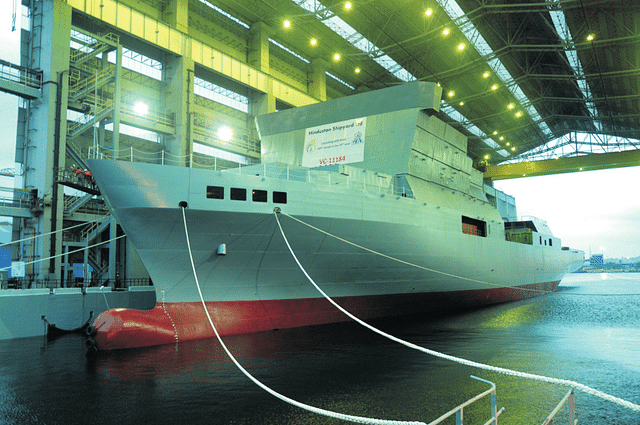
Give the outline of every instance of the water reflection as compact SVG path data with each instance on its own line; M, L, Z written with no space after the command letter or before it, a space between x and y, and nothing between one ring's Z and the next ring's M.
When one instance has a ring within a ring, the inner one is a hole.
M294 408L263 392L238 371L214 339L179 344L111 352L85 357L84 340L76 335L70 335L48 342L40 338L0 341L0 424L83 424L88 423L153 424L335 424L339 422ZM430 421L451 408L486 389L486 385L469 379L471 373L498 384L498 405L506 407L501 424L541 423L568 389L479 370L423 354L382 338L353 323L347 323L224 338L230 349L248 371L274 390L305 403L349 414L389 419ZM432 349L479 362L532 373L574 380L636 403L640 402L640 312L640 275L605 276L572 275L562 286L559 294L424 320L416 317L375 321L375 325L394 335ZM576 403L581 423L634 424L640 422L638 414L588 395L578 393ZM489 401L464 412L469 424L486 422ZM568 422L561 417L556 423Z

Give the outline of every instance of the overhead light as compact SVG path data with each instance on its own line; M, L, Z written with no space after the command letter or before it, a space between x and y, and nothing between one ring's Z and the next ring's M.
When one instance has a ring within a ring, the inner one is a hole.
M516 149L516 147L511 147L511 151L515 151Z
M497 130L494 130L493 135L497 135L498 134Z
M507 106L510 111L512 109L516 106L512 103L509 103L511 104L507 104L509 105Z
M134 104L134 109L133 107L134 112L138 115L143 116L147 115L149 111L148 106L143 102L139 101Z
M462 51L463 50L465 49L465 45L464 43L460 43L458 46L458 50Z
M455 96L455 92L452 90L451 90L447 93L448 97L452 97Z
M487 160L491 157L487 154L487 155L484 156L484 159Z
M350 10L352 6L351 2L347 1L344 6L344 7L346 10Z
M341 57L339 53L335 53L333 57L334 61L339 61Z
M510 146L510 142L508 142L507 141L506 146Z
M491 87L491 89L495 91L496 90L498 89L498 85L497 84L493 84Z
M431 8L429 8L425 11L425 15L427 16L431 16L433 12Z
M514 115L518 118L520 118L522 116L522 112L519 111Z
M355 68L355 73L357 74L361 72L361 69L358 67Z
M284 28L289 28L291 26L291 22L288 20L284 20L283 24Z
M491 75L490 74L488 71L485 71L482 76L486 79L487 78Z
M310 41L310 43L312 46L316 46L317 44L317 40L314 38L313 37Z
M230 127L226 126L223 126L218 129L217 135L219 139L226 142L226 141L230 141L233 137L233 131Z
M448 28L445 28L442 33L445 36L449 35L450 31Z
M462 101L458 104L461 106L465 105L464 104L464 102Z
M592 34L589 34L587 37L587 41L594 41L592 40L596 37Z
M499 138L500 141L503 141L504 139L503 135L502 137L501 135Z

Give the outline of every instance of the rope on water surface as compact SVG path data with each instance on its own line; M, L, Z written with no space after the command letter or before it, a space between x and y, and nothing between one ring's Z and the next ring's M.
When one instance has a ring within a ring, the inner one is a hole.
M339 310L353 320L382 336L406 346L433 356L476 368L495 372L507 375L529 379L544 382L570 386L592 395L640 413L640 405L625 400L608 394L571 380L553 378L529 373L521 372L505 368L488 365L449 355L419 346L386 333L368 324L352 314L339 305L320 288L309 275L301 264L290 245L288 240L282 228L278 215L279 211L274 211L275 218L283 238L293 258L303 273L309 281L321 294ZM376 252L363 247L370 252L376 253ZM355 246L355 243L347 242ZM446 273L442 273L450 276L454 276ZM379 254L389 258L394 258Z
M222 340L207 309L198 279L191 249L185 212L185 207L181 207L182 211L186 241L193 273L198 292L207 318L220 344L228 356L240 371L258 386L270 394L292 405L306 410L315 413L334 418L353 422L357 423L379 425L427 425L423 422L413 421L403 421L387 420L355 416L334 412L308 405L297 401L283 395L270 388L251 375L247 370L245 370L232 354Z

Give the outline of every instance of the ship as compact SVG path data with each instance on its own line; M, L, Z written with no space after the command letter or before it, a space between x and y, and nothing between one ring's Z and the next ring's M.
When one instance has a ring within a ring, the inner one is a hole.
M563 247L544 221L533 218L517 219L514 199L487 184L467 154L467 136L439 118L442 91L436 83L414 82L256 117L262 152L260 163L222 170L100 159L89 160L90 169L108 207L148 271L156 291L157 304L152 310L110 309L99 315L89 329L90 346L105 350L167 344L216 336L205 315L202 299L221 336L340 322L350 319L327 300L308 279L339 305L362 320L401 315L430 315L522 299L552 292L564 276L582 266L584 252Z

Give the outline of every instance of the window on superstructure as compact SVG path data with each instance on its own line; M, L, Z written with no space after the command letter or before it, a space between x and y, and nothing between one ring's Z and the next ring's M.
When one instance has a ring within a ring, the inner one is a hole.
M207 188L206 197L212 199L224 199L224 187L216 186L207 186Z
M255 188L252 192L252 200L255 202L267 202L268 197L267 196L267 191L263 190L255 190Z
M487 235L487 229L486 222L468 217L462 215L462 233L466 234L484 237L488 236Z
M246 193L246 189L242 188L231 188L230 191L230 198L233 200L237 200L246 201L247 197Z
M287 202L287 194L286 192L274 191L273 194L273 202L275 203L286 204Z

